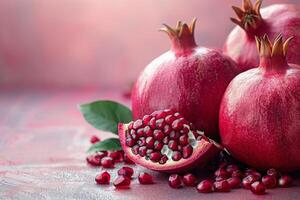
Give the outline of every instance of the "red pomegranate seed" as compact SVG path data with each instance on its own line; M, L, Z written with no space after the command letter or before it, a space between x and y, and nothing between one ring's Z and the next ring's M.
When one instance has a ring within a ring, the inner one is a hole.
M163 129L164 128L166 124L164 120L165 119L158 119L156 122L156 127L159 129Z
M143 124L147 125L150 121L152 117L151 115L145 115L143 118Z
M251 184L259 180L260 177L255 176L251 175L246 176L242 181L242 184L245 189L249 189L251 188Z
M139 154L139 146L137 145L133 146L131 149L133 154L135 155Z
M163 155L160 160L159 163L160 164L165 164L167 162L168 158L166 155Z
M168 146L171 150L176 151L178 149L178 145L176 141L172 140L170 140L168 144Z
M145 146L146 145L146 141L145 137L141 137L137 142L138 145L141 146Z
M163 112L158 113L155 117L157 119L162 119L166 117L168 113L163 111Z
M96 183L99 184L109 184L110 180L110 174L106 171L102 172L102 173L97 175L95 178Z
M164 137L164 135L162 131L160 130L154 130L153 135L153 137L157 140L162 140Z
M181 159L182 157L181 153L178 151L174 151L172 156L172 160L177 161Z
M147 151L147 147L143 146L139 148L139 155L143 157L145 156Z
M122 162L123 160L124 154L123 150L120 150L118 151L111 152L107 155L110 157L116 162Z
M170 125L165 125L163 129L164 134L169 135L172 131L172 127L171 129Z
M174 122L173 120L172 127L175 131L178 131L182 129L184 124L182 120L178 119L177 118Z
M155 152L151 153L149 157L152 162L159 162L161 158L161 154L158 152Z
M116 189L128 189L130 185L131 181L130 178L129 178L125 176L120 176L118 177L114 180L113 185L114 185Z
M185 159L189 158L192 154L193 153L193 149L191 145L187 145L183 147L182 151L182 155L184 159Z
M149 126L153 129L157 128L156 127L156 121L155 117L152 117L152 118L149 123Z
M154 146L155 139L152 137L147 137L146 140L146 144L147 148L153 148Z
M101 164L103 168L114 168L114 160L110 157L105 157L101 159Z
M121 175L131 178L134 172L134 170L130 167L123 167L118 170L118 175Z
M152 136L153 132L151 128L149 127L151 126L146 126L145 128L144 126L143 133L144 131L144 136L147 137L148 137Z
M183 134L188 134L189 130L189 128L185 127L183 127L181 131L180 129L180 133Z
M141 137L144 136L144 128L141 128L137 130L136 134L139 139Z
M175 112L177 113L174 113L174 116L178 118L182 118L183 117L179 112Z
M289 187L291 186L293 182L293 178L291 176L287 175L284 175L280 177L278 181L280 187Z
M136 120L133 124L133 129L137 130L138 129L142 127L143 125L143 121L140 119Z
M267 174L270 176L274 176L275 178L279 178L280 177L280 173L275 169L273 168L271 168L267 170Z
M188 140L189 139L187 134L185 134L179 137L179 144L183 146L187 145L189 143Z
M243 174L240 170L236 170L232 172L231 176L234 177L243 178Z
M166 136L163 140L163 142L164 144L168 144L170 140L168 136Z
M128 129L130 130L133 129L133 122L130 122L128 125Z
M225 168L229 165L228 164L227 162L223 162L219 163L219 164L218 168L221 169L221 168Z
M221 181L218 181L214 182L214 187L217 192L230 192L231 189L229 183L225 180Z
M228 184L229 183L231 189L239 188L241 184L241 179L237 177L232 177L228 179L227 180Z
M98 136L93 135L92 137L91 135L90 142L90 143L94 144L100 141L100 138L96 137Z
M127 138L126 141L126 145L130 147L133 147L134 146L136 141L131 138Z
M218 176L216 178L215 176L215 181L220 181L227 180L227 178L226 177Z
M165 122L170 125L172 125L173 121L177 120L176 119L176 117L172 115L169 115L165 117Z
M169 136L171 140L172 139L178 139L180 137L180 133L178 132L172 131Z
M182 179L179 175L175 174L173 174L169 176L169 186L172 188L180 188L182 185Z
M108 154L108 152L106 151L99 151L101 152L97 152L88 156L86 159L87 163L93 166L100 166L101 164L101 160L102 158L107 156Z
M160 141L155 141L154 145L154 149L160 151L163 147L164 144Z
M259 181L255 181L257 182L252 183L250 188L252 192L253 193L258 195L262 195L266 193L265 192L266 188L264 184Z
M136 164L131 160L130 160L128 156L125 154L124 157L124 163L126 164L130 164L128 165Z
M139 183L142 184L153 184L154 182L153 183L153 178L150 174L143 172L141 172L138 177Z
M223 168L220 168L216 170L214 174L216 177L222 177L227 178L231 175Z
M262 182L266 187L266 188L270 189L271 188L275 188L277 185L277 178L276 180L275 176L265 175L267 176L263 176L262 178Z
M214 191L214 187L213 183L209 180L204 180L200 182L197 186L197 191L201 193L209 193Z
M226 168L226 171L231 175L234 171L239 170L239 167L236 165L230 164L232 165L228 165Z
M188 173L189 174L185 174L183 177L183 183L187 186L195 186L197 181L196 177L192 174Z

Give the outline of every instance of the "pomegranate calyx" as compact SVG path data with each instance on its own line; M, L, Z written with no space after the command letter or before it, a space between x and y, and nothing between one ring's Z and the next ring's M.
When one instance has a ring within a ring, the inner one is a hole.
M163 24L164 27L159 30L165 32L166 32L170 38L172 43L172 50L178 55L184 54L185 52L189 52L198 45L195 43L194 33L196 21L195 17L189 25L180 21L177 22L176 28L173 28L166 24Z
M289 44L293 37L289 37L288 39L284 41L282 35L280 34L277 36L273 44L269 39L269 38L266 34L261 38L256 37L256 42L260 57L260 66L268 71L270 71L274 69L286 69L288 66L286 58L287 53Z
M251 33L255 31L259 26L262 22L262 18L260 13L261 3L262 5L262 0L256 0L255 4L253 5L251 2L251 0L244 0L243 3L243 8L235 7L237 6L232 6L232 8L236 14L237 16L237 18L231 18L231 21L239 26L246 31Z

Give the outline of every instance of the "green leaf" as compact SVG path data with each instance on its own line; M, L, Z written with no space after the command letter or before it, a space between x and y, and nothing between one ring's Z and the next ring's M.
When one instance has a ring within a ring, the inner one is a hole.
M90 153L98 151L106 150L110 151L121 150L122 148L120 142L120 140L116 138L110 138L105 140L104 140L96 143L91 146L88 150L88 153Z
M80 110L84 117L86 121L90 123L91 125L100 130L107 131L117 134L118 134L118 123L122 122L123 123L127 123L131 121L132 121L132 113L130 109L123 105L116 102L105 100L103 101L97 101L90 103L80 105Z

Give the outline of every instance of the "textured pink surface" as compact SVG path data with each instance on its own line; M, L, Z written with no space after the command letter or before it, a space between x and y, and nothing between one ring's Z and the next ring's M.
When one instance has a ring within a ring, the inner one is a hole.
M220 193L208 194L198 194L194 188L185 188L177 190L171 189L166 183L167 177L162 174L151 172L155 177L156 184L149 186L141 186L134 179L130 190L122 191L115 191L112 186L105 186L101 187L94 184L94 177L101 169L87 167L85 161L85 151L89 145L89 136L95 134L103 138L108 137L109 133L99 132L85 123L76 107L76 104L101 99L113 99L128 104L129 102L117 91L107 91L99 89L73 90L57 90L51 89L39 90L0 88L0 199L95 199L146 200L169 199L213 199L217 200L226 199L237 199L242 200L251 199L276 199L280 200L299 199L300 191L299 180L293 188L268 190L268 194L263 196L253 196L250 191L241 189L225 194ZM115 178L116 169L110 171ZM146 170L136 167L137 172Z
M234 4L240 6L242 0L191 0L187 1L173 0L156 1L152 0L65 0L0 0L0 84L27 85L31 86L44 85L54 85L62 87L87 85L116 86L130 85L135 79L140 71L154 58L170 48L170 44L166 35L158 31L163 22L174 26L177 20L189 21L194 17L198 17L198 26L196 32L196 40L199 45L221 48L227 35L234 26L229 20L234 14L230 7ZM265 0L263 4L265 6L272 3L299 2L299 0Z

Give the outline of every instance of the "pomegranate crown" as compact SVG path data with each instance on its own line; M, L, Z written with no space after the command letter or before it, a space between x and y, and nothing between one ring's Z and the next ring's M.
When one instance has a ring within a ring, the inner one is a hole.
M187 23L183 23L180 21L177 22L176 28L172 28L166 24L162 24L165 26L159 30L165 32L166 32L170 38L172 42L172 49L178 53L184 52L189 50L197 46L195 42L194 35L195 26L196 22L197 19L195 17L190 24L190 25L185 24Z
M237 6L232 6L232 8L236 14L237 16L237 18L231 18L231 21L239 26L248 32L255 31L261 23L262 22L262 18L260 13L260 9L262 4L262 0L256 0L255 4L253 5L251 1L252 0L243 0L243 4L242 8L236 7Z
M288 46L290 42L293 38L293 36L284 41L283 38L282 34L279 34L274 41L274 43L272 43L267 35L265 34L262 38L256 37L256 42L259 53L261 57L281 57L285 58L288 50Z

